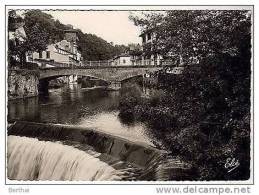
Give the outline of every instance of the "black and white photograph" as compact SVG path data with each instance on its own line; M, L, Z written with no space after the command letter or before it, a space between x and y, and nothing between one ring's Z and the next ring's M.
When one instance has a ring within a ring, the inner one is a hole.
M177 183L181 182L206 184L211 182L223 184L250 184L254 182L253 123L253 67L254 11L252 5L228 6L135 6L121 7L111 6L102 8L34 6L25 7L17 6L5 6L6 26L5 30L6 48L5 82L6 86L6 155L6 183L17 184L72 183L141 184Z

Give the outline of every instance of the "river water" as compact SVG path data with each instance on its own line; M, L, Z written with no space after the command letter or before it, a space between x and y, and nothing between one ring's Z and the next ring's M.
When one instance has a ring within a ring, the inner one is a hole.
M119 97L120 95L119 91L109 91L102 89L84 89L78 84L69 84L57 89L49 89L49 95L30 98L23 100L13 100L8 102L8 120L18 120L38 122L48 123L76 125L77 126L86 127L105 132L128 139L135 142L143 142L152 145L152 141L151 136L149 136L147 127L141 123L136 123L129 125L123 123L118 116Z

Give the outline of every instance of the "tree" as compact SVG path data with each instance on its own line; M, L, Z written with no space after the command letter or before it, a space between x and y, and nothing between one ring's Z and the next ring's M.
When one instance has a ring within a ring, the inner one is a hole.
M19 59L21 65L22 64L25 62L24 52L25 48L23 47L26 39L26 35L23 33L25 32L21 32L23 28L22 26L24 25L23 18L19 15L17 15L15 10L12 10L8 12L8 30L9 34L8 41L8 59L10 66L15 65L17 59Z
M28 52L38 52L46 50L47 46L47 45L60 40L61 36L64 36L61 32L60 36L60 31L63 29L58 29L58 27L61 28L64 26L57 26L60 24L59 22L54 20L51 15L41 12L43 11L37 10L30 10L26 12L25 11L24 18L25 24L24 28L27 35L27 39L26 43Z
M31 10L24 13L24 19L16 14L16 12L14 11L9 12L8 22L9 30L15 31L17 27L22 25L26 34L22 41L19 41L20 38L19 35L16 35L15 40L10 40L9 43L9 51L8 51L10 55L19 56L20 65L22 66L26 64L26 54L33 52L37 52L45 50L48 44L50 39L50 35L53 29L54 28L48 28L52 24L54 20L52 19L50 15L45 15L39 10Z
M128 43L128 46L129 54L135 56L141 56L143 52L142 51L141 45L139 44L130 43L129 45Z
M141 26L143 31L151 30L156 35L152 45L150 52L157 53L167 57L178 58L182 57L185 64L189 65L196 61L200 61L206 57L226 53L232 55L237 55L237 46L243 40L239 40L235 37L242 37L249 36L250 22L250 12L243 10L230 10L226 11L212 10L171 10L173 11L168 11L163 14L157 14L154 12L146 14L142 17L132 15L130 19L134 21L136 25Z
M251 17L249 11L223 11L177 10L165 12L166 14L157 18L153 15L142 19L134 18L136 24L142 25L143 29L153 29L156 33L156 38L154 43L163 55L171 55L182 56L185 64L185 69L182 75L169 75L162 71L159 76L159 87L166 91L165 95L158 98L153 106L151 101L147 105L150 114L146 114L144 119L153 124L153 113L159 113L157 110L167 113L168 121L174 121L174 125L164 122L159 129L154 128L153 132L173 154L179 155L197 166L200 179L211 180L244 180L250 178L250 114L251 50ZM235 171L228 173L224 166L227 158L237 158L241 164ZM194 63L193 59L198 59L199 64Z
M64 37L64 30L70 28L65 25L60 23L58 20L54 20L52 16L43 12L40 10L29 10L25 12L24 17L25 25L25 29L26 33L30 34L31 30L32 31L36 33L45 33L46 39L46 44L48 44L56 42L62 40ZM37 26L38 31L36 31L33 28L36 24Z
M113 57L122 53L126 50L127 47L123 45L112 45L112 44L93 34L89 34L78 31L79 41L79 45L82 51L82 55L84 59L89 61L104 60L108 60L113 58Z

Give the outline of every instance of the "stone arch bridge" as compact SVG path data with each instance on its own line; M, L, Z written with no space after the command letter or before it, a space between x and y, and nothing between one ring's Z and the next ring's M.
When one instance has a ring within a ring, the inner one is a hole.
M64 67L57 67L40 69L40 73L39 80L40 78L40 83L42 83L46 86L47 85L49 80L63 76L77 75L78 76L88 76L96 78L102 80L106 81L109 85L108 84L108 88L115 89L115 90L120 88L121 86L121 82L124 80L141 75L155 72L161 70L165 66L115 66L98 66L94 67L92 66L89 66L85 67L76 67L72 68Z

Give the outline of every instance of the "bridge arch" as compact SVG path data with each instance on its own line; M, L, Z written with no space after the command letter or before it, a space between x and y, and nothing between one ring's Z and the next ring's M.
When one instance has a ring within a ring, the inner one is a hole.
M104 79L101 75L99 75L77 71L78 72L73 71L69 72L70 71L65 72L61 71L61 72L54 71L52 72L50 71L44 74L40 73L40 75L39 79L42 80L46 80L50 81L50 80L65 76L69 76L74 75L81 76L90 77L105 81L105 82L109 82L108 81L105 77Z
M72 75L76 76L89 77L104 81L108 83L110 82L108 81L103 78L96 77L95 75L89 75L81 74L83 75L79 74L67 74L65 75L55 75L47 77L40 77L39 80L45 80L49 81L54 79L66 76L72 76Z
M87 67L65 68L51 68L41 69L40 71L40 75L39 79L45 81L51 80L51 78L57 78L63 76L75 75L84 76L88 76L102 80L108 83L109 83L110 88L115 89L119 89L121 86L121 82L124 80L139 76L144 74L147 73L155 72L160 70L164 67L160 66L124 66L119 67L115 66L103 67L97 66L99 67L93 67L87 66Z
M106 83L104 86L108 86L110 83L110 81L108 81L102 78L99 78L94 75L78 74L77 75L75 74L60 74L56 75L50 75L47 77L40 77L39 80L39 86L38 88L40 93L47 94L48 94L49 82L50 81L54 79L60 78L62 77L75 75L75 76L89 77L97 79L102 81Z

